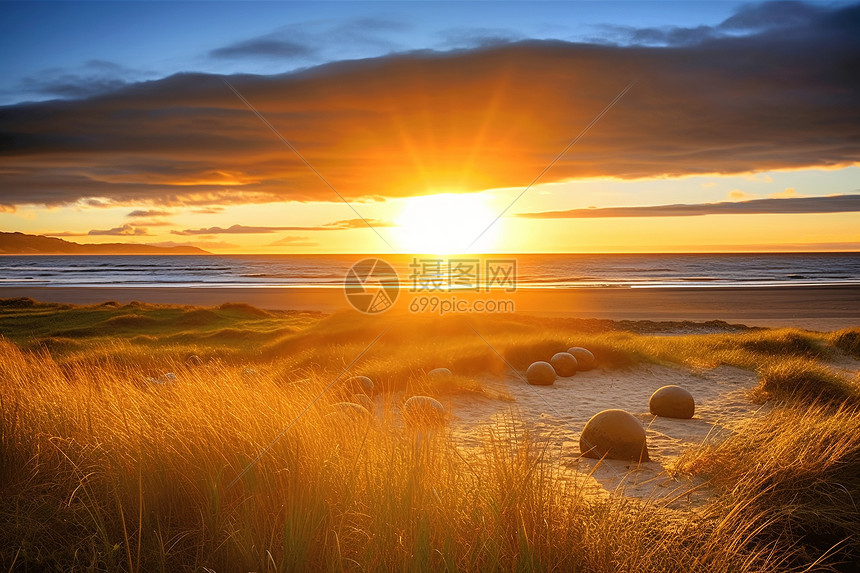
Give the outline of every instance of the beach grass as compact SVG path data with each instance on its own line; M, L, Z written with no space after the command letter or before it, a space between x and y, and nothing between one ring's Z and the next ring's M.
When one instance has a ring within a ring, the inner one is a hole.
M9 570L118 571L293 571L297 570L400 571L780 571L830 567L860 556L856 538L860 517L844 508L860 498L857 384L830 369L828 358L849 351L836 335L794 330L750 330L671 336L653 332L656 326L513 316L424 318L402 315L378 317L263 311L239 304L206 309L163 305L53 305L20 299L0 302L0 506L0 565ZM478 431L472 444L459 443L448 429L417 431L404 428L396 412L410 395L493 394L482 381L574 345L593 348L601 368L629 368L643 362L704 370L725 364L759 372L761 384L752 397L777 403L770 415L741 423L727 440L686 452L674 470L706 479L718 492L702 513L672 511L658 502L589 494L584 477L560 463L563 453L512 415ZM374 378L377 417L344 422L332 406L355 392L342 381L357 373ZM451 368L456 376L440 383L424 373L440 365Z

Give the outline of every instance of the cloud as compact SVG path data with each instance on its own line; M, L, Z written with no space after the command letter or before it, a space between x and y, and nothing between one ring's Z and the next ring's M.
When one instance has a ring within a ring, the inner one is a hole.
M216 59L234 59L238 58L255 59L265 58L309 60L319 59L323 52L354 47L359 45L393 49L394 45L381 36L387 32L404 30L405 25L397 21L375 18L360 18L343 22L323 21L302 22L282 27L275 31L214 49L209 52L209 57Z
M768 196L774 198L795 198L800 196L795 189L789 187L780 192L773 193Z
M278 76L240 75L228 79L308 160L345 199L394 198L448 191L468 191L525 186L634 78L637 85L541 178L543 182L606 176L627 179L708 174L725 174L854 164L860 156L860 77L854 71L860 47L860 4L826 9L788 27L714 38L698 44L669 47L614 46L548 41L526 41L469 50L393 54L378 58L338 62ZM28 103L0 107L0 205L42 204L61 205L92 197L108 197L116 204L148 203L164 207L225 205L254 202L340 200L225 85L220 75L185 73L77 100Z
M740 200L744 200L755 199L756 195L745 192L738 189L734 189L729 192L728 197L729 199L737 201Z
M134 210L125 216L129 218L154 217L161 217L173 215L170 211L156 210Z
M390 227L395 226L393 222L370 218L361 219L359 218L354 219L342 220L326 224L321 227L318 227L313 230L326 230L330 229L334 230L341 229L366 228L370 226L375 228L380 227Z
M83 98L123 88L132 81L139 80L151 74L123 66L116 63L102 60L90 60L81 66L73 69L55 68L47 69L33 75L23 78L17 88L20 92L67 98Z
M194 246L205 250L212 249L226 249L239 247L239 245L220 241L189 241L183 242L167 241L163 241L149 244L153 246L164 247L181 247Z
M736 202L727 202L700 204L684 204L649 206L596 208L518 214L517 217L546 219L565 218L667 217L715 215L728 214L738 215L743 214L799 214L824 213L860 212L860 194L821 197L779 198L758 199Z
M338 221L317 226L248 226L237 224L224 228L216 226L207 228L178 230L172 230L170 233L183 236L202 235L233 234L265 234L286 231L321 231L342 230L368 227L368 224L374 227L391 227L394 223L373 219L350 219Z
M172 230L170 233L183 236L204 235L231 234L262 234L278 232L283 230L304 229L301 227L295 227L249 226L235 224L227 228L218 227L218 226L206 228L178 230Z
M613 38L625 44L663 46L693 46L718 39L731 37L743 34L780 31L795 28L804 28L807 23L819 20L827 15L826 10L822 7L795 1L775 1L740 6L737 12L716 26L678 27L674 26L635 28L637 27L607 25L602 28L609 38Z
M509 29L499 28L471 27L460 27L447 30L440 33L442 40L441 46L445 48L449 48L457 49L490 47L508 43L524 39L521 34Z
M736 13L721 23L718 28L722 30L739 30L746 31L801 26L806 22L820 17L825 13L823 7L796 1L774 1L757 4L750 4L742 5Z
M87 232L69 232L43 233L44 236L57 237L101 236L150 236L147 228L129 224L125 224L118 227L102 230L94 229Z
M93 236L149 236L148 229L128 224L125 224L111 229L103 230L90 230L86 235Z
M269 38L258 38L244 41L210 51L210 56L214 58L224 58L257 57L261 56L285 58L305 57L314 54L314 50L305 45L285 39Z

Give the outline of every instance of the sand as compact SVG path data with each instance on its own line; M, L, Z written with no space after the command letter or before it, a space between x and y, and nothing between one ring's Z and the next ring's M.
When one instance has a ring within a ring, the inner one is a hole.
M510 299L516 306L516 311L531 314L619 320L690 321L722 320L754 326L807 328L811 330L828 331L860 325L860 286L823 286L819 287L643 288L521 289L515 293L469 293L443 294L402 292L395 308L404 312L414 296L435 296L470 301L478 298ZM341 288L272 288L86 287L0 287L0 298L30 297L40 301L91 304L112 300L124 303L132 301L212 306L228 302L243 302L267 309L283 309L334 312L350 308Z
M747 394L757 383L756 373L727 366L701 371L659 366L640 366L632 369L583 371L570 378L559 378L553 386L531 387L510 371L503 379L488 377L481 382L492 392L508 395L512 401L470 396L449 397L445 405L453 413L452 432L456 439L466 447L478 447L482 427L488 429L499 421L517 419L533 432L535 438L546 442L564 467L581 475L579 481L594 495L621 495L630 498L655 500L675 509L696 509L705 503L711 493L702 482L673 478L668 470L686 448L724 437L737 422L765 412L768 407L754 404ZM646 428L646 435L651 461L642 463L611 460L600 461L579 457L579 435L586 422L596 413L611 408L625 409L639 419ZM696 399L697 410L693 420L682 420L654 417L648 411L648 399L655 390L667 384L676 384L689 390Z

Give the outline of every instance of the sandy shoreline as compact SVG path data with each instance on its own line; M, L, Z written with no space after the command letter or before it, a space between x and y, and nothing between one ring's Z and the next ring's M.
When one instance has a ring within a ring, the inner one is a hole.
M771 327L792 326L824 331L860 325L860 286L817 286L813 287L662 288L521 289L514 293L423 293L401 292L395 308L406 310L414 297L436 297L449 300L453 297L470 305L476 300L512 300L518 312L530 314L619 320L690 321L724 320L728 322ZM91 304L112 300L124 303L132 301L213 306L228 302L242 302L266 309L284 309L335 312L350 308L341 288L294 288L106 287L0 287L0 298L30 297L40 301Z

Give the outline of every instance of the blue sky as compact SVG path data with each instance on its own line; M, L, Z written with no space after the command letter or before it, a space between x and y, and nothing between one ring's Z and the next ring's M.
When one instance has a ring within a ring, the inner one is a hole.
M554 39L589 42L629 42L625 28L715 26L730 16L743 4L738 2L669 2L629 1L623 2L153 2L7 2L0 3L0 49L4 56L0 78L0 102L5 104L54 98L60 95L43 89L63 79L97 85L109 82L155 79L185 71L274 74L336 60L373 57L395 52L430 49L444 51L501 39ZM296 42L305 47L304 53L219 57L212 52L244 42L265 38Z

